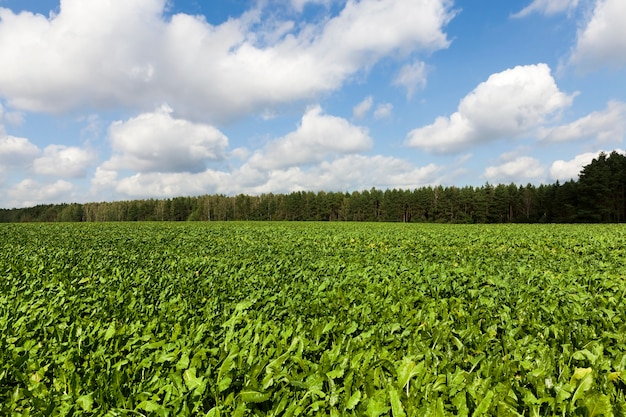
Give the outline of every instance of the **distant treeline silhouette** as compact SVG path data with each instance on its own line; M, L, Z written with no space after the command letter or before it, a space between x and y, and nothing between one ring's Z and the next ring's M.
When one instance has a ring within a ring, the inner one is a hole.
M28 208L0 209L0 222L93 222L116 221L229 221L233 220L320 221L363 221L467 223L495 223L516 222L520 223L561 222L624 222L626 218L626 156L614 151L608 155L602 153L581 171L578 180L546 185L484 185L479 187L431 186L411 190L393 189L381 190L373 188L369 190L349 192L300 191L287 194L263 194L258 196L240 195L235 196L213 195L125 201L40 205Z

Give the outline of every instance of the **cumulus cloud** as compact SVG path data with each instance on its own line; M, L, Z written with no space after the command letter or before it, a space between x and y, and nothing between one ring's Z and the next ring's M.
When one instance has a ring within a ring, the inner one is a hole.
M415 167L403 160L395 158L378 155L371 157L360 155L350 155L331 161L326 161L307 170L297 166L282 170L272 171L266 181L250 190L256 193L271 192L289 192L303 190L359 190L373 187L384 188L414 188L435 183L440 170L434 163L423 167Z
M8 166L19 166L29 163L39 155L40 151L38 147L30 142L28 139L5 135L0 128L0 164Z
M219 192L220 185L231 180L231 174L224 172L208 170L198 173L183 172L173 173L163 173L159 172L143 173L138 173L129 177L123 178L115 184L115 191L125 195L136 198L143 197L173 197L183 195L198 195Z
M545 63L535 65L519 66L492 75L461 100L457 111L448 117L438 117L433 124L415 129L408 134L406 141L407 145L439 153L450 153L463 151L476 144L502 139L511 139L527 134L547 122L548 118L572 103L573 95L569 96L559 90L551 74L550 68Z
M573 179L577 179L583 167L591 163L593 159L597 158L601 152L610 153L610 152L600 150L595 152L588 152L577 155L572 159L568 161L562 160L557 160L553 162L550 168L550 176L552 180L567 181ZM624 151L620 149L616 149L616 152L623 153Z
M58 13L48 17L27 12L17 14L0 7L0 62L12 62L0 67L0 93L13 108L32 111L58 112L84 106L106 107L116 105L133 106L144 110L155 102L167 101L181 114L214 121L264 109L273 105L309 98L338 88L355 74L370 67L385 56L446 48L450 44L442 29L453 16L451 0L386 0L349 0L337 15L321 21L295 26L255 10L217 25L211 25L202 17L179 14L166 18L163 13L167 0L129 0L124 2L63 0ZM294 5L305 3L294 0Z
M94 194L98 194L103 191L108 190L114 189L117 184L118 175L117 171L113 170L106 169L101 166L97 167L93 177L92 176L91 183L92 191Z
M605 110L593 112L581 118L570 123L552 128L544 128L539 131L539 136L542 140L557 142L566 142L587 139L595 139L601 142L612 141L621 142L626 134L626 103L617 101L610 101Z
M533 0L533 2L517 13L511 16L517 18L522 18L534 13L538 13L546 15L552 15L565 12L569 12L578 6L578 0Z
M271 142L262 150L255 152L249 160L250 166L266 169L277 169L292 166L320 162L329 156L361 152L370 149L373 145L373 140L369 137L367 129L353 125L343 118L324 114L320 106L309 107L303 116L300 124L295 131Z
M89 150L76 147L70 147L62 145L50 145L45 148L42 156L34 160L33 165L34 171L38 174L55 176L69 178L79 178L85 176L88 168L96 156Z
M353 117L357 118L358 119L364 118L366 115L371 109L373 105L373 98L372 96L368 96L362 101L356 105L353 109Z
M131 170L141 172L198 172L204 170L207 161L223 159L228 143L227 137L211 125L193 123L186 120L174 118L172 114L172 109L165 105L151 113L145 113L125 121L114 122L109 129L109 137L114 155L101 165L104 170Z
M346 155L330 161L324 161L308 168L295 166L266 171L246 165L231 172L209 170L199 173L141 173L121 179L115 186L116 191L126 196L135 198L147 196L169 197L180 195L195 195L207 193L244 194L257 194L273 192L289 192L301 190L359 190L374 187L385 188L390 187L413 188L436 183L442 168L432 164L418 168L404 160L382 156Z
M24 179L9 189L7 193L9 201L8 206L15 207L25 207L34 206L38 204L46 203L67 202L72 198L75 186L69 182L64 180L58 180L53 183L41 183L32 179Z
M542 179L545 175L545 169L538 159L526 156L520 156L510 160L507 160L501 164L487 167L484 172L483 177L493 182L500 183L520 182L521 181Z
M378 119L382 119L390 117L392 113L393 109L393 105L390 103L380 103L374 112L374 118Z
M10 66L4 65L0 71L0 92L12 107L37 111L42 110L54 112L83 104L101 105L118 101L122 97L130 100L139 92L141 84L148 81L152 59L146 47L155 40L153 35L158 33L164 0L137 0L113 3L102 0L83 2L79 0L63 0L59 13L47 17L25 11L15 15L10 9L0 8L0 62L12 62Z
M579 32L577 42L570 60L575 65L586 70L594 69L605 66L615 68L620 68L626 65L626 26L623 19L626 15L626 2L622 0L597 0L596 5L590 20L583 29Z
M410 99L419 88L424 88L426 84L427 74L426 63L419 61L414 63L403 66L394 80L394 84L405 88L407 92L407 97Z

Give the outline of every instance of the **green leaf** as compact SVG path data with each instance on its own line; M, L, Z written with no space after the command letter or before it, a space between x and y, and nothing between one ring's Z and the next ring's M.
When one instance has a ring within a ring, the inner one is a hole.
M222 392L229 388L231 383L232 383L232 378L228 376L227 376L220 378L218 385L218 392Z
M420 375L424 369L424 365L423 361L418 364L415 363L412 359L405 357L400 364L396 365L397 379L397 386L401 389L405 389L409 383L410 379Z
M388 412L390 408L382 401L375 397L369 400L365 415L366 414L369 417L377 417Z
M229 388L232 381L231 377L226 374L231 371L235 366L235 358L239 355L236 353L230 355L225 359L220 368L218 375L218 392L222 392Z
M93 393L88 393L90 394L82 395L76 400L76 404L84 411L88 412L92 412L93 404Z
M592 366L593 365L594 365L598 357L598 356L586 349L584 349L574 353L572 356L573 359L580 360L588 360Z
M345 333L348 335L349 335L355 332L358 328L358 323L353 321L348 328L347 328Z
M333 319L324 326L322 333L323 334L330 332L334 327L336 323Z
M361 399L361 394L360 390L356 390L351 396L346 403L345 409L348 410L353 410L360 401Z
M570 412L573 412L576 407L576 403L578 399L582 398L585 393L590 390L593 384L593 374L590 372L585 373L573 394L570 404ZM591 369L590 367L586 369Z
M183 374L183 379L185 382L185 384L190 391L203 387L204 377L196 377L196 368L190 368L185 370Z
M106 341L112 338L115 334L116 329L115 324L116 323L112 321L109 326L104 336L104 340Z
M390 404L391 402L392 413L394 417L407 417L405 412L398 393L394 387L389 390Z
M588 396L587 395L583 401L584 406L587 412L587 417L597 417L595 416L614 417L613 407L612 409L610 398L604 394L597 393Z
M161 410L162 406L156 402L151 400L147 400L138 404L136 408L140 410L151 412Z
M338 368L336 369L335 369L326 373L326 374L331 380L343 377L344 373L344 369L342 368Z
M572 377L572 380L581 380L589 374L592 373L593 368L589 367L590 368L576 368Z
M245 414L246 410L246 406L245 402L239 404L232 415L232 417L243 417Z
M179 360L176 365L176 369L177 369L181 370L186 369L189 367L190 361L188 352L184 352Z
M480 402L476 408L472 417L477 417L482 415L486 413L489 409L494 396L494 392L490 389L485 396Z
M463 391L455 395L452 401L453 404L456 408L456 415L462 417L467 417L469 414L469 409L467 405L466 395L467 394Z
M269 393L262 393L257 391L253 391L249 390L250 391L244 391L240 392L239 397L243 402L250 403L261 403L269 400L271 396Z
M217 406L212 408L209 410L206 417L220 417L220 406Z

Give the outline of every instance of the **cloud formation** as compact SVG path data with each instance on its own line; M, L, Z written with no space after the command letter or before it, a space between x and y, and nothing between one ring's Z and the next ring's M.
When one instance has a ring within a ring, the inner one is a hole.
M112 158L102 164L102 168L108 170L131 170L139 172L198 172L204 170L208 161L224 159L228 143L227 137L214 127L206 124L193 123L183 119L179 119L172 116L173 110L166 105L153 112L141 114L126 121L118 121L113 123L109 129L109 137L113 153Z
M535 158L527 156L520 156L506 161L499 165L490 166L485 169L483 176L491 182L502 183L509 183L517 181L521 179L528 180L534 180L543 179L545 175L545 169L539 160Z
M407 97L410 99L419 88L424 88L427 81L427 73L426 64L420 60L411 64L408 64L402 67L394 80L394 84L405 88L407 92Z
M254 194L298 191L303 190L357 190L375 187L382 188L393 187L414 188L437 183L442 169L434 164L417 167L402 159L378 155L370 157L363 155L347 155L328 161L324 161L308 168L295 166L267 171L257 171L246 165L231 172L209 170L199 173L139 173L110 184L119 193L127 197L138 198L149 196L166 197L181 195L195 195L207 193L243 194Z
M386 0L349 0L339 14L329 19L296 27L288 21L278 21L260 9L251 11L218 25L211 25L202 17L179 14L164 18L165 0L128 0L123 2L62 0L59 12L48 17L28 12L16 13L0 7L0 61L13 64L0 66L0 93L14 109L56 113L83 106L103 108L119 105L134 107L144 111L156 102L169 102L180 114L212 121L228 119L283 103L311 98L339 87L357 72L365 70L391 53L408 54L419 51L433 51L450 45L442 29L453 16L450 0ZM295 0L294 6L305 4Z
M578 6L578 0L533 0L533 2L517 13L511 16L517 18L522 18L534 13L538 13L546 15L552 15L570 11Z
M181 122L171 117L170 110L166 108L122 122L115 122L110 129L111 140L118 152L114 157L97 168L92 181L92 193L109 193L125 198L170 197L178 195L194 195L210 193L239 194L258 194L268 192L289 192L297 190L342 190L378 187L398 186L415 187L435 183L442 168L432 164L417 168L405 160L380 155L368 156L361 153L372 149L373 142L366 129L352 124L345 119L324 113L320 106L312 106L307 109L296 129L281 137L271 140L262 148L249 155L243 150L232 151L243 159L241 165L223 170L210 167L201 170L179 169L167 171L164 167L177 151L166 147L172 142L164 132L172 131L171 126ZM180 166L193 166L188 154L174 160L187 161Z
M294 9L299 12L302 12L305 6L309 4L315 4L322 5L327 7L335 0L291 0L291 4Z
M601 151L595 152L588 152L577 155L572 159L568 161L562 160L557 160L553 162L550 168L550 176L552 180L567 181L573 179L577 179L583 167L591 163L593 159L597 157Z
M373 105L373 98L372 96L368 96L354 107L353 110L353 117L360 119L364 118L369 111L370 111Z
M393 104L389 103L380 103L376 108L374 112L374 118L377 119L384 119L390 117L392 113L393 109Z
M7 193L9 205L15 207L26 207L33 206L44 203L48 203L67 202L71 200L75 186L71 183L65 180L60 180L50 183L44 183L31 179L24 179L10 188Z
M593 112L570 123L552 128L541 128L537 136L541 139L554 142L566 142L589 139L593 139L599 142L605 142L609 141L621 143L626 135L626 103L618 101L610 101L605 110Z
M293 166L320 162L330 156L355 153L368 150L373 146L373 141L369 136L367 129L350 124L346 119L324 114L320 106L313 106L308 109L303 116L300 124L295 131L271 142L262 150L255 152L249 160L250 165L255 168L270 169L278 169Z
M38 147L31 143L28 139L10 136L3 134L0 128L0 165L11 166L19 166L31 162L35 157L39 155L40 151Z
M621 68L626 66L626 26L623 19L626 15L626 2L622 0L597 0L592 16L584 28L579 32L577 42L570 60L574 65L585 70L592 70L602 67Z
M512 139L529 133L547 122L549 118L572 103L574 95L567 95L559 90L547 64L519 66L492 75L461 100L457 111L448 117L438 117L433 124L415 129L408 134L406 145L437 153L451 153L463 151L474 145L504 139Z
M67 178L76 178L85 177L87 173L87 169L95 159L95 155L89 150L76 147L70 147L62 145L50 145L45 148L42 156L34 160L33 165L35 173L45 175L62 177Z

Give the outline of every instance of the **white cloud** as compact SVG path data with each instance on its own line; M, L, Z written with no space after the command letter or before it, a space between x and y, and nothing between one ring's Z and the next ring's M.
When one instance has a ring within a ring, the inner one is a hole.
M533 13L538 13L546 15L552 15L565 12L569 12L578 6L578 0L533 0L532 3L527 6L519 12L511 16L517 18L525 17Z
M626 18L626 0L597 0L596 5L591 18L583 30L579 32L576 46L571 57L570 62L579 67L587 70L605 66L617 68L626 66L626 26L624 22Z
M141 172L198 172L204 170L206 162L212 160L218 160L224 158L228 140L220 131L210 125L193 123L189 121L172 117L172 110L165 105L151 113L145 113L123 122L119 121L113 123L109 130L109 136L113 151L111 159L102 164L102 168L106 170L131 170Z
M145 81L146 74L140 74L142 68L148 68L151 60L150 53L146 48L154 38L161 21L161 13L165 2L161 0L133 0L124 2L63 0L59 14L48 17L28 12L15 14L8 9L0 8L0 62L12 62L10 66L4 65L0 70L0 92L12 107L28 110L44 110L53 112L83 104L102 105L118 101L122 96L131 103Z
M221 193L233 195L238 193L251 194L287 192L302 190L315 190L336 191L369 189L373 186L380 188L394 187L408 189L436 183L442 168L432 164L422 167L416 167L404 160L379 155L371 157L360 155L347 155L331 161L326 161L308 168L294 167L264 171L245 165L231 173L210 170L200 173L157 173L137 174L120 180L116 187L117 192L134 198L150 196L167 197L182 195L196 195L208 193Z
M294 9L299 12L302 12L306 4L315 4L322 5L326 7L327 7L335 0L291 0L291 4Z
M379 155L370 157L362 155L351 155L329 162L324 162L315 170L309 174L309 181L319 181L313 189L330 189L361 190L374 186L378 188L401 188L406 189L415 188L436 183L441 170L438 166L432 163L422 167L416 167L410 163L401 159ZM332 184L341 184L340 188Z
M98 114L92 114L88 116L80 119L80 121L86 122L86 125L81 130L80 134L83 139L87 141L93 141L97 140L100 136L102 132L103 128L103 123Z
M374 112L374 118L379 119L387 118L391 116L393 109L393 105L390 103L380 103Z
M528 133L546 123L548 118L573 102L573 96L569 96L559 90L547 64L519 66L492 75L461 100L457 111L448 117L438 117L433 124L415 129L408 134L406 143L410 146L440 153L460 152L474 145L501 139L509 139L518 137Z
M264 109L273 105L311 98L339 87L357 73L370 67L385 56L446 48L449 43L442 29L453 16L451 0L374 0L348 1L338 15L317 22L295 26L255 10L217 25L211 25L201 17L179 14L167 18L163 16L166 0L130 0L122 2L103 0L63 0L58 14L47 17L26 12L15 14L8 9L0 8L0 62L12 62L0 67L0 93L11 107L22 110L56 112L87 106L107 107L117 105L133 106L144 111L156 102L168 102L182 115L214 121Z
M67 181L63 180L58 180L53 183L41 183L31 179L24 179L9 189L7 193L9 199L7 206L14 207L27 207L45 203L68 202L73 198L74 185Z
M0 102L0 135L6 134L3 125L3 121L11 125L18 126L23 124L24 120L24 114L21 112L7 112L4 107Z
M550 176L552 180L567 181L572 179L576 180L578 177L583 167L591 163L593 159L597 158L601 152L610 153L610 152L600 150L596 152L588 152L577 155L572 159L568 161L562 160L557 160L552 163L550 170ZM620 149L616 149L617 152L622 153L625 152Z
M324 114L320 106L309 107L305 113L297 130L271 142L264 149L253 154L249 162L252 167L267 169L277 169L292 166L320 162L329 156L354 153L370 149L373 145L373 140L369 137L367 129L350 124L346 119Z
M394 80L394 84L405 88L407 92L407 97L410 99L419 88L424 88L427 80L427 74L426 63L419 61L403 66Z
M434 163L423 167L415 167L406 161L400 159L378 155L371 157L360 155L350 155L331 161L326 161L306 171L298 167L272 172L267 182L261 186L256 188L257 192L289 192L299 190L357 190L368 189L372 187L383 188L400 188L407 189L414 188L435 183L440 170Z
M43 156L34 160L33 165L35 173L39 174L71 178L85 177L88 166L93 162L95 155L89 150L61 145L49 145L44 150Z
M25 138L20 138L11 136L3 135L0 129L0 164L9 166L18 166L30 163L35 158L39 155L40 151L38 147Z
M545 174L545 169L538 159L526 156L520 156L502 163L501 165L490 166L485 169L483 176L490 181L500 183L509 183L513 182L518 183L524 182L528 180L536 180L544 178Z
M115 191L125 195L137 198L142 197L172 197L184 195L197 195L220 192L220 185L231 181L231 175L227 173L211 170L207 170L199 173L179 172L181 173L162 173L158 172L144 173L138 173L132 176L121 179L115 186ZM230 184L236 187L236 184Z
M368 96L362 101L356 105L353 109L353 117L357 118L358 119L364 118L366 115L371 109L373 105L373 100L372 96Z
M611 141L622 142L626 133L626 103L617 101L610 101L605 110L593 112L571 123L552 128L544 128L539 131L539 137L547 141L560 142L564 142L585 139L595 139L601 142Z
M97 167L93 177L91 181L92 191L94 194L98 194L105 190L109 190L113 189L117 185L117 181L118 175L117 171L111 170L106 169L101 167Z
M550 169L550 177L554 180L566 181L572 179L577 179L582 167L590 163L599 154L597 153L590 152L578 155L573 159L568 161L558 160L553 162Z
M265 147L251 154L247 149L238 148L227 154L232 158L249 158L238 168L226 171L204 168L200 170L174 170L165 168L194 165L184 150L190 148L185 143L185 135L175 135L179 140L171 140L172 124L188 126L189 122L172 119L168 108L153 113L141 115L126 122L112 125L110 134L115 154L111 159L98 167L92 180L92 192L96 194L107 193L127 198L166 197L212 193L236 194L241 193L257 194L268 190L274 192L293 187L302 182L313 185L325 177L333 187L354 176L358 167L347 176L341 169L336 173L330 171L338 162L327 162L328 158L338 161L354 156L358 162L363 160L352 154L370 149L374 143L365 129L351 124L345 119L325 114L319 106L307 108L297 129L282 137L269 142ZM363 177L364 185L368 178L384 178L371 174L389 167L399 179L405 174L412 175L413 181L419 181L421 172L405 169L410 166L403 161L389 160L395 163L374 167L376 160L367 169L370 177ZM115 130L115 126L124 126L123 134ZM344 169L348 169L347 165L339 165ZM195 130L199 125L191 125Z

